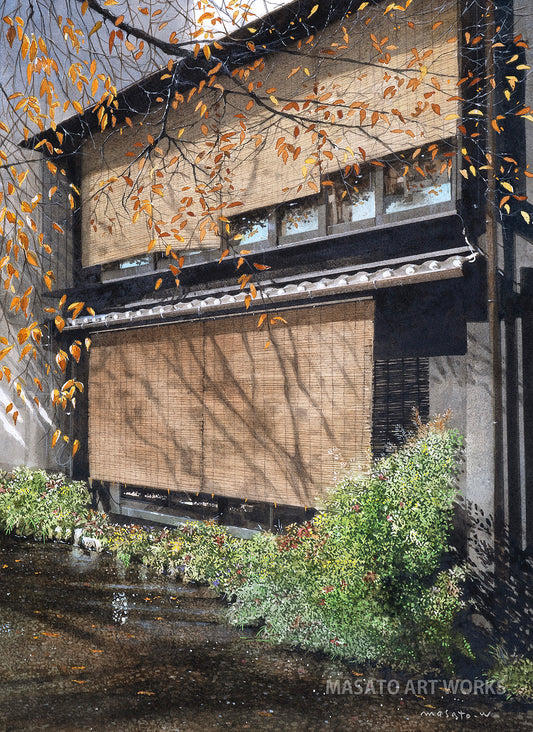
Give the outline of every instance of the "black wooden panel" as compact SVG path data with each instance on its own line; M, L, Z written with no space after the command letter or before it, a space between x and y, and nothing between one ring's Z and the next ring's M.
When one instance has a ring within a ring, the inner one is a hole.
M378 456L384 453L389 445L399 444L402 439L402 431L413 427L414 410L418 410L419 417L424 421L429 418L429 358L400 358L385 360L375 360L374 368L373 438L372 439L373 455Z

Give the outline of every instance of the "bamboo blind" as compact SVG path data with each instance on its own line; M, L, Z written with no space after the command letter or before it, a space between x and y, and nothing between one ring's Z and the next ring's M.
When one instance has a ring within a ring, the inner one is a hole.
M373 337L373 301L367 300L284 313L287 325L272 327L270 348L264 348L267 336L251 316L155 327L122 333L98 334L92 345L89 384L89 449L91 477L104 480L178 491L202 492L293 505L312 506L332 479L335 461L329 450L336 448L360 465L367 462L371 438Z
M456 0L414 0L406 12L384 13L376 7L329 26L299 50L295 45L266 58L262 70L251 71L247 79L221 78L226 93L225 108L215 103L218 91L206 90L179 106L168 119L168 132L177 135L182 128L180 160L169 165L177 149L161 146L139 173L138 162L125 154L141 150L134 145L160 130L161 110L156 110L142 119L135 117L133 129L100 133L84 143L82 158L82 234L84 267L143 254L154 238L156 252L171 243L177 248L203 249L219 246L219 216L273 205L318 191L319 177L357 159L378 157L456 135L458 105L454 80L458 78L458 20ZM144 200L153 203L153 221L170 234L168 238L159 238L144 213L133 223L134 213ZM260 82L265 107L257 103L248 111L247 84ZM303 116L305 123L275 113L292 100L300 106L289 112ZM144 185L137 204L124 175ZM319 147L321 129L336 143ZM207 104L209 119L199 117L199 101ZM371 32L383 48L380 55L372 45ZM417 88L408 88L409 80L415 76L421 81ZM334 106L327 120L321 103ZM317 99L304 108L308 94L317 93ZM354 103L367 106L361 125L361 107L348 108ZM293 145L293 150L283 159L284 143ZM335 58L325 52L335 42ZM162 185L163 198L151 187ZM388 65L378 61L390 53ZM301 131L295 139L295 126ZM242 205L227 208L229 203Z

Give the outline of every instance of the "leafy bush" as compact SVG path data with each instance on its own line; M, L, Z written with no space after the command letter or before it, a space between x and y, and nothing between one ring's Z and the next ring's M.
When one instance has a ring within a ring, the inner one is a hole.
M493 649L493 653L496 658L496 664L491 670L488 675L490 681L496 681L506 690L508 698L514 697L523 701L533 701L533 659L517 653L509 653L502 644Z
M85 523L87 514L87 508L90 498L85 483L68 480L64 475L58 474L51 475L42 470L17 467L10 473L3 473L0 477L0 528L8 533L14 531L20 534L35 536L43 539L52 538L69 538L75 528Z
M291 527L281 537L259 536L235 548L242 575L225 577L225 585L235 601L230 612L233 623L261 624L267 638L315 650L326 650L340 656L368 662L411 664L437 661L451 666L451 655L459 649L469 653L469 647L454 629L454 620L462 606L460 584L463 577L461 569L444 570L439 567L446 551L456 493L457 460L463 439L454 431L446 429L442 420L436 420L412 437L402 449L378 461L368 476L346 475L328 497L322 510L311 523Z

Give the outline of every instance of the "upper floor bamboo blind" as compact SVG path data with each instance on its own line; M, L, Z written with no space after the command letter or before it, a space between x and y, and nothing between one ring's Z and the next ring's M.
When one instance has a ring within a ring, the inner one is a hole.
M120 333L98 334L91 349L89 388L89 452L91 476L98 479L171 490L208 493L294 505L312 506L332 480L336 462L330 450L337 448L343 456L361 465L368 462L371 436L373 337L373 300L289 311L284 316L288 324L273 327L270 335L256 327L256 319L250 316L155 327ZM264 349L269 336L272 345Z
M180 137L181 152L175 160L176 148L163 142L141 169L134 156L141 148L135 146L158 134L162 113L160 109L133 120L134 126L112 134L106 131L85 142L82 157L82 232L84 265L99 264L142 254L154 238L156 251L170 243L180 250L218 247L220 216L273 205L313 193L319 190L320 176L362 159L370 159L455 136L458 106L454 81L458 78L458 18L456 0L414 0L406 12L388 12L375 6L331 26L304 42L266 57L262 68L241 79L237 76L219 79L225 91L224 103L218 102L220 90L205 90L171 112L167 125L169 134ZM169 231L169 238L160 238L147 225L148 215L142 213L134 224L136 210L149 201L154 222ZM249 109L248 84L264 100ZM144 185L137 201L125 176ZM208 119L200 118L201 101L209 111ZM276 114L291 102L295 104L282 115ZM320 146L324 132L332 142Z

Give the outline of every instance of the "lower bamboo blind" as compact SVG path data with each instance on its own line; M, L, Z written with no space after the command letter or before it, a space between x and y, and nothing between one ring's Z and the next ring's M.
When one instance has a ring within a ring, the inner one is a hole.
M330 450L337 448L343 456L363 465L368 460L371 438L373 340L373 301L362 301L282 312L287 324L273 326L270 334L257 327L257 316L245 316L96 335L91 352L89 387L89 452L91 477L103 480L181 491L202 492L292 505L311 506L331 482L336 462Z

